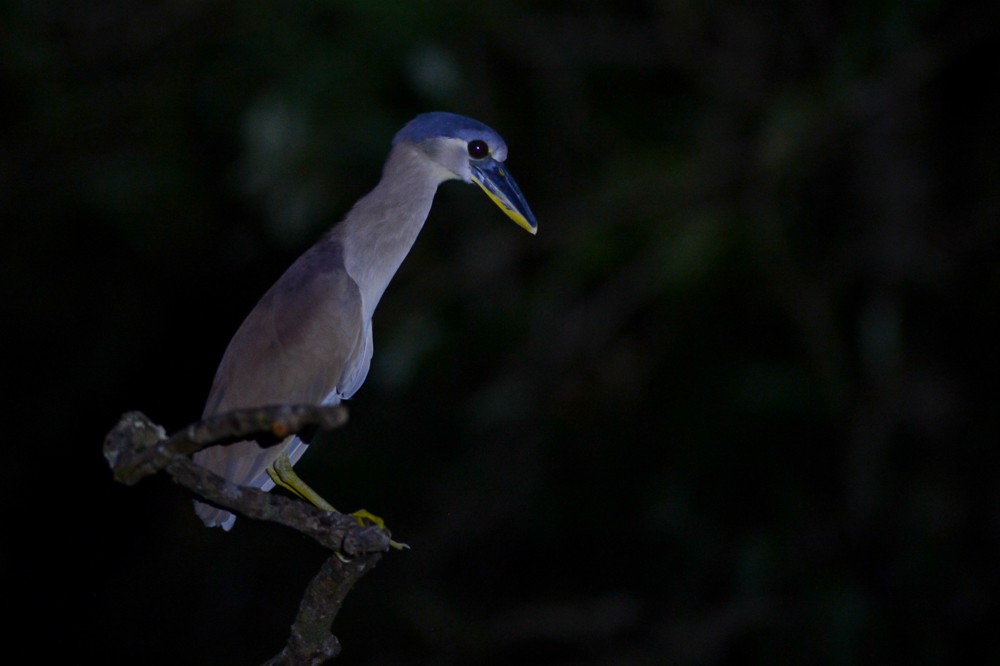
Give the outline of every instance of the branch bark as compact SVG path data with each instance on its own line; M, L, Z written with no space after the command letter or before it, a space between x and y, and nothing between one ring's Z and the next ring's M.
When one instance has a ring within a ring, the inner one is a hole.
M105 438L104 454L118 482L131 486L151 474L165 472L177 483L209 502L248 517L279 523L309 536L333 552L307 587L283 651L266 662L266 666L320 664L338 656L341 644L331 632L332 623L353 585L374 566L390 546L391 536L388 530L375 526L361 526L355 517L321 510L303 501L235 485L193 462L188 456L206 446L245 439L276 442L309 428L333 429L346 422L347 412L343 406L287 405L230 412L195 423L168 437L164 429L140 412L127 412Z

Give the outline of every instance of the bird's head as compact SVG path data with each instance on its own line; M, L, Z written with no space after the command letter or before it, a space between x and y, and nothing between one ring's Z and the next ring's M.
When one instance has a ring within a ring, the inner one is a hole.
M423 152L453 178L475 183L517 224L533 234L537 232L537 222L518 186L504 164L507 156L507 147L500 135L486 125L467 117L447 112L433 112L418 115L399 131L393 141L393 147L403 142L413 145Z

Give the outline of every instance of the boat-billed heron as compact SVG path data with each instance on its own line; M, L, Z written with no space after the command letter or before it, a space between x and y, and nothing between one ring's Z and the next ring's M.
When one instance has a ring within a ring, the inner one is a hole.
M439 184L454 179L477 184L516 223L534 235L538 226L530 208L505 165L507 146L499 135L484 124L456 114L437 112L418 115L395 135L379 184L351 208L346 217L294 262L258 302L232 338L219 366L204 410L205 417L236 409L286 404L336 404L354 394L366 378L373 352L372 316L383 293L412 246L427 217ZM333 509L294 474L292 467L306 451L308 444L296 435L265 449L252 440L207 448L194 455L195 461L236 484L268 491L278 483L327 511ZM196 513L208 525L230 530L235 520L233 513L196 501Z

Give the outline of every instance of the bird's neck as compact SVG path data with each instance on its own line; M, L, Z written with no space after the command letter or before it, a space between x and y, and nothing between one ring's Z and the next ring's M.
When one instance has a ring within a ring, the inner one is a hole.
M344 219L331 233L341 239L344 247L346 268L361 290L366 320L369 320L390 281L410 250L429 213L435 192L440 183L454 176L428 160L426 156L413 147L402 144L391 149L381 180L372 191L357 202Z

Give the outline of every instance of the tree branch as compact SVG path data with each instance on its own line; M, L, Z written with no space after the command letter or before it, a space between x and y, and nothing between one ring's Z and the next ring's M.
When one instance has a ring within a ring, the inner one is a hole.
M340 642L330 631L332 623L352 586L375 565L390 545L391 534L383 528L361 525L355 517L321 510L305 502L233 484L193 462L188 456L206 446L249 439L266 442L276 442L309 428L333 429L346 422L347 412L343 406L293 405L234 411L195 423L168 437L164 429L139 412L127 412L105 438L104 454L118 482L131 486L148 476L164 470L176 482L210 503L249 517L279 523L309 536L333 552L307 587L284 650L267 662L267 666L310 664L320 664L340 654Z

